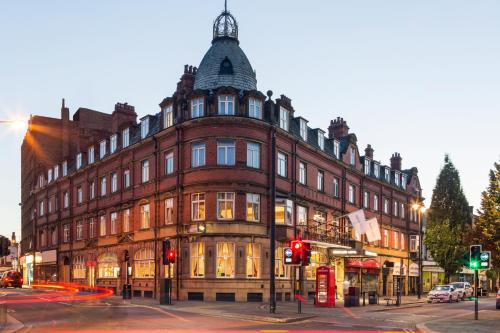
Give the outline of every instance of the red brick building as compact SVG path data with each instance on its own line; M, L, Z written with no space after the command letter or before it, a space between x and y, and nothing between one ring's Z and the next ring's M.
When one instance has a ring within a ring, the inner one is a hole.
M112 115L82 108L69 121L69 110L63 105L61 119L46 119L56 131L35 137L41 117L33 117L23 146L23 241L32 245L24 247L24 267L27 272L30 255L35 280L74 281L113 288L119 293L129 271L134 296L158 297L161 279L170 274L161 259L161 242L168 237L177 254L177 262L170 268L175 298L189 299L249 301L265 299L269 296L270 218L275 213L277 242L275 275L278 301L291 298L296 272L283 264L283 247L296 237L307 239L313 245L312 264L305 269L304 294L314 291L315 266L335 265L340 296L344 280L363 285L364 290L376 290L381 294L391 294L399 269L390 265L404 263L406 293L415 289L415 279L411 277L410 247L414 244L419 229L410 204L422 199L416 168L403 170L401 156L395 152L388 167L376 161L370 145L362 154L357 145L357 139L342 118L332 120L326 133L320 129L308 128L306 119L296 115L290 99L283 95L273 101L272 92L258 92L255 73L239 45L237 22L226 10L214 22L214 38L199 67L186 66L174 94L160 102L160 113L143 117L139 123L133 106L117 103ZM367 217L378 217L383 240L370 244L355 234L344 215L364 207ZM277 143L275 212L272 211L271 139L275 134ZM43 155L48 151L51 157L33 167L30 159L24 156ZM41 143L46 137L55 138L53 143Z

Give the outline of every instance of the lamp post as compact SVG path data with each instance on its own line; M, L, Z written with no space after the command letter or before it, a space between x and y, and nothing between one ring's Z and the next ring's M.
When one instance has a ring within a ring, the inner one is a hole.
M422 202L420 202L412 205L412 207L415 211L417 214L418 226L419 230L418 245L418 268L419 272L417 290L417 298L421 300L422 290L422 284L423 280L422 275L422 237L423 239L422 230L422 213L424 213L426 209L426 208Z

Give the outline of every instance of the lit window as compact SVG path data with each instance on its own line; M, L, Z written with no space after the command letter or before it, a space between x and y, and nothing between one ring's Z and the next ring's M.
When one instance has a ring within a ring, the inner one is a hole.
M253 98L249 98L249 117L260 119L262 119L262 103L260 100Z
M340 148L340 144L339 141L335 140L333 144L333 149L334 155L336 158L340 158L339 152Z
M166 107L165 107L163 111L164 128L167 128L173 126L174 122L173 111L173 107L174 106L170 105Z
M140 223L141 229L146 229L150 227L150 208L149 204L145 204L140 206Z
M114 153L117 149L117 135L115 134L110 137L110 153Z
M289 111L286 109L282 107L280 107L280 128L287 131L289 130Z
M364 190L363 199L363 207L365 208L369 208L369 192L365 191Z
M204 166L205 164L205 143L194 143L193 145L192 143L191 165L194 169L194 167Z
M234 218L234 193L230 192L219 192L221 193L217 193L217 218L220 220L230 220Z
M154 278L155 274L155 267L154 252L152 249L148 249L144 248L137 251L134 255L134 278Z
M192 243L190 247L191 263L191 277L199 278L205 276L205 269L204 246L204 242L198 242L196 243Z
M400 236L401 240L401 250L405 250L405 237L403 233L402 232Z
M287 279L289 275L289 266L284 263L283 256L284 252L284 248L280 246L279 245L276 249L275 254L275 277L279 279Z
M148 182L149 180L149 161L147 160L145 160L141 162L141 182L144 183Z
M393 248L394 248L398 249L399 247L399 240L398 235L399 235L397 231L393 231Z
M384 233L383 241L384 243L384 247L389 247L389 230L385 229L384 229L383 233Z
M95 162L95 150L94 146L90 146L92 147L89 147L88 152L88 164L91 164Z
M248 243L247 246L247 257L246 270L247 278L259 278L260 276L260 253L261 253L260 249L260 244L252 243Z
M126 233L130 232L131 231L130 226L130 209L124 209L122 215L122 224L123 232Z
M165 155L165 174L168 175L173 173L174 169L174 157L173 152L170 152Z
M76 279L85 279L86 277L86 267L85 258L82 256L75 256L73 259L73 265L72 263L73 273L73 278Z
M129 137L130 139L130 132L129 128L125 128L122 132L122 148L124 148L129 146L130 142Z
M339 178L335 177L334 176L333 183L333 196L338 198L339 196Z
M287 175L287 155L283 154L285 153L278 152L278 168L277 172L279 176L286 177Z
M82 204L83 200L83 190L81 186L78 186L77 189L77 202L78 204Z
M308 134L307 121L303 119L300 119L300 134L301 138L305 141L307 141L308 136L306 135Z
M114 171L111 175L111 192L113 193L117 191L118 190L117 185L118 184L117 173L115 172Z
M370 169L371 164L369 159L365 158L364 163L364 172L366 175L370 175L370 171L371 167Z
M70 226L69 224L65 224L63 227L63 241L64 243L68 243L70 240Z
M97 264L98 270L97 274L98 278L118 278L120 271L120 267L118 261L117 255L113 253L103 253L98 257Z
M96 222L94 218L90 218L89 221L89 238L93 238L96 237Z
M146 138L149 132L149 117L145 118L141 121L141 139L142 139Z
M63 206L64 208L68 208L69 206L69 192L65 191L63 194Z
M293 225L293 203L291 200L283 199L276 199L275 204L275 218L276 224L280 224Z
M302 226L307 226L307 208L302 206L297 205L297 225Z
M226 95L222 96L219 96L219 107L218 114L221 115L234 115L234 96L231 96Z
M409 251L412 252L417 252L419 251L418 236L419 235L410 235L409 246Z
M376 193L374 196L374 201L373 208L376 212L379 208L379 197Z
M307 172L307 168L305 163L301 162L299 162L299 183L300 183L304 185L306 184L307 175L306 177Z
M246 196L246 207L247 205L246 213L246 217L247 221L256 222L260 221L260 195L258 194L247 193Z
M110 216L110 226L111 228L110 233L112 234L116 234L117 232L117 227L118 219L117 214L116 212L112 212Z
M68 172L68 166L67 161L64 161L62 164L62 174L63 178L65 176L67 176Z
M234 278L235 261L234 258L234 243L224 242L218 242L217 245L217 258L216 268L217 266L216 277L219 278Z
M252 142L247 142L247 166L253 168L260 168L260 144Z
M91 200L95 198L95 182L93 181L92 180L89 186L89 193L90 191L89 195Z
M218 165L234 165L235 163L235 142L232 140L219 140L217 143L217 161Z
M102 215L100 218L100 236L106 236L106 219L105 215Z
M349 202L352 204L356 203L355 202L355 187L353 185L349 185L348 198Z
M204 116L204 99L200 97L201 98L196 98L191 101L191 117L194 118L200 117Z
M106 140L104 140L100 142L99 147L99 151L100 149L99 153L100 159L104 159L103 158L106 154Z
M130 185L130 170L129 169L125 170L123 174L124 180L123 179L124 185L123 183L124 187L124 188L128 188Z
M354 166L355 164L355 156L356 158L355 148L351 147L350 150L350 165Z
M196 194L192 194L191 204L192 212L192 219L193 221L197 221L204 220L205 218L205 194L203 193L194 193Z
M374 176L377 178L379 178L380 174L379 169L380 171L380 167L379 164L375 163L374 164Z
M317 178L317 190L320 191L324 191L324 172L322 171L318 171Z
M107 192L107 183L106 178L105 176L101 178L101 196L105 196Z
M174 222L173 208L174 202L173 198L169 198L165 200L165 224L173 224Z

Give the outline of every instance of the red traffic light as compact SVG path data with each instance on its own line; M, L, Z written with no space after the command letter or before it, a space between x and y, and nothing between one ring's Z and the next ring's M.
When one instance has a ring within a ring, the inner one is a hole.
M300 241L292 241L296 244L293 245L293 248L298 250L299 249L303 246L302 242Z
M169 250L168 253L168 259L169 263L175 263L176 255L175 251L173 250Z

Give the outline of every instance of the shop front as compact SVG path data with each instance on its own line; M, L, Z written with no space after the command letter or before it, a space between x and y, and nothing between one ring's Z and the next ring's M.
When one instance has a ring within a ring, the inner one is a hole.
M418 294L419 273L419 267L417 263L411 263L409 266L409 270L408 277L409 275L408 288L408 294L410 295L414 295Z
M367 293L373 292L377 293L378 285L378 280L381 266L376 259L346 258L345 263L344 283L342 285L344 296L347 292L348 288L352 287L359 288L361 294L366 292Z
M435 266L423 266L423 292L428 292L436 285L443 284L444 282L445 276L444 271L442 268Z
M25 285L30 285L34 283L34 272L36 265L40 264L42 260L42 257L40 252L36 252L36 255L30 254L20 257L20 263L22 270L23 276L23 280Z
M397 295L398 289L400 289L402 295L406 295L406 283L407 271L407 267L404 263L401 266L401 262L394 262L393 273L393 281L392 286L393 288L392 295Z
M41 259L39 263L36 263L35 268L35 277L36 281L41 283L54 282L58 281L57 266L57 250L51 250L47 251L42 251L40 254Z

